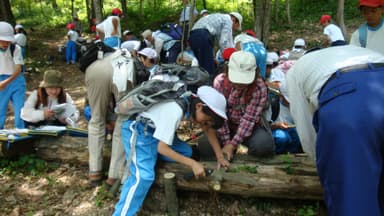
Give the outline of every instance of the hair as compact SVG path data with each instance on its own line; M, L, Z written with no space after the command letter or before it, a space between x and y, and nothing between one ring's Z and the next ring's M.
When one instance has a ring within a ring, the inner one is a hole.
M40 87L37 89L37 93L38 99L35 108L37 108L41 105L43 105L45 107L49 106L48 105L48 99L47 101L48 95L45 87ZM66 103L66 93L64 91L63 87L60 87L61 90L59 95L58 96L58 102L59 104L64 103Z
M137 54L140 56L138 57L143 57L145 61L147 58L148 60L148 57L142 54ZM156 63L156 59L149 59L150 63L155 64Z
M203 106L202 111L205 114L213 118L214 123L212 127L212 128L217 129L221 128L223 125L225 120L214 112L207 106ZM200 98L193 96L191 96L190 110L192 118L195 119L196 119L196 104L200 103L205 104Z

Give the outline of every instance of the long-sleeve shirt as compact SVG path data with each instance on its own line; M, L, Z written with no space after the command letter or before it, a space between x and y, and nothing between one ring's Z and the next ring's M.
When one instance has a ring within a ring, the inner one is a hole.
M227 79L225 74L219 74L214 81L214 88L223 93L227 100L227 111L228 121L224 123L224 126L218 130L219 136L224 145L229 144L236 146L244 141L244 139L252 135L255 126L259 124L267 99L267 87L262 78L257 78L254 84L252 84L246 89L237 89L228 81L224 81ZM231 138L231 133L229 124L237 125L237 129L234 134L233 138ZM248 93L248 88L253 91Z
M215 13L201 18L195 23L192 29L192 30L199 29L207 29L211 35L215 37L219 45L221 51L222 51L226 48L230 47L234 47L232 32L232 21L230 17L230 15L226 14Z
M58 99L56 98L52 98L48 97L48 106L43 106L41 103L36 109L36 105L38 101L38 99L37 90L34 90L28 98L24 104L24 106L21 111L21 118L26 121L34 123L40 122L45 120L44 113L45 108L51 109L53 106L58 105ZM67 92L66 94L66 103L70 104L74 106L75 106L74 102L71 97ZM74 122L78 121L79 117L79 112L76 108L76 112L71 116L70 117Z

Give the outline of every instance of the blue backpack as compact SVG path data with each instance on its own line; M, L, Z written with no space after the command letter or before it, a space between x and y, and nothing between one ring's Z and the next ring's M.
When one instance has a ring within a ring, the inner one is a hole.
M178 25L173 23L165 23L167 24L162 24L160 27L160 31L168 35L174 39L175 40L181 40L183 35L181 26Z

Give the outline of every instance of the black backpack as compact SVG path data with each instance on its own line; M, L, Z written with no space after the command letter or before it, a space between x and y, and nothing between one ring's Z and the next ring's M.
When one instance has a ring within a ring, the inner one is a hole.
M79 62L79 67L82 72L86 72L85 71L90 64L97 60L98 56L98 52L102 50L103 54L110 52L114 52L116 50L104 44L104 43L100 41L91 45L84 54L80 57Z

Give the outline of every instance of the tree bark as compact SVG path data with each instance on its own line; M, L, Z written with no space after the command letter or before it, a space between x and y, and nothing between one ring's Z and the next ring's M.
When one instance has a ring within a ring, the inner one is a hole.
M94 10L96 21L97 24L101 22L103 20L102 7L101 0L92 0L92 2Z
M253 1L254 13L254 29L258 39L259 39L264 42L266 46L268 42L269 31L270 27L270 19L271 5L271 1L269 0L255 0Z
M292 22L290 11L290 0L286 0L286 9L287 17L288 25L291 26Z
M0 9L0 20L5 21L11 24L11 25L15 25L15 19L11 9L11 5L9 0L3 0Z

